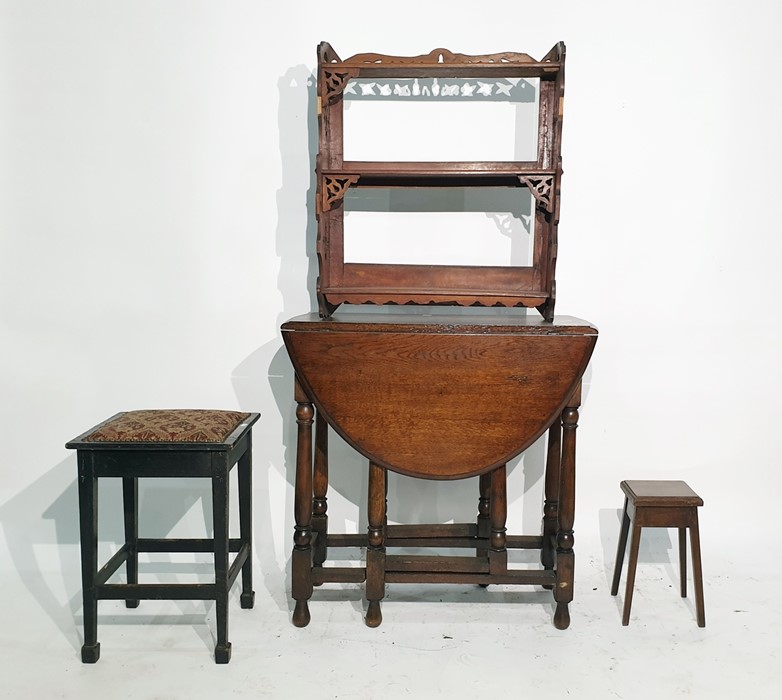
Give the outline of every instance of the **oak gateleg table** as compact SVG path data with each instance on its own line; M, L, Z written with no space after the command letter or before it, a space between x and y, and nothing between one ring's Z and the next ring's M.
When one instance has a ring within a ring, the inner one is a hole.
M298 430L295 485L295 527L292 569L293 624L302 628L310 622L308 602L315 586L327 582L366 582L366 624L374 628L382 622L380 606L386 583L532 584L552 589L555 602L554 625L561 630L569 627L574 578L575 439L581 395L581 380L597 340L597 329L586 321L560 315L548 322L536 316L479 309L473 316L436 311L424 313L338 313L327 319L314 314L296 317L282 325L282 335L296 374L295 395ZM451 480L479 476L478 514L474 522L439 524L388 524L386 516L387 470L423 479ZM369 460L367 534L329 534L327 511L329 427ZM548 431L548 439L541 534L507 535L506 464ZM328 566L328 547L366 547L365 567ZM509 569L507 551L514 548L540 549L541 569ZM388 554L388 550L406 547L436 547L475 550L470 556Z

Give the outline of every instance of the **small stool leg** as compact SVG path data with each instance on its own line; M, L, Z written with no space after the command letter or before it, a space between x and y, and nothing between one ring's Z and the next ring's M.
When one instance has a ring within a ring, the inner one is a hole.
M248 554L241 571L242 583L242 590L240 598L240 604L243 609L251 609L254 605L255 594L252 588L252 446L251 435L248 433L248 442L246 451L240 458L237 465L240 537L243 546L248 547Z
M695 589L696 605L697 623L699 627L705 627L705 611L703 587L703 579L701 557L697 510L694 510L694 518L690 530L690 536L692 552L694 585Z
M96 663L100 657L100 645L97 641L97 601L95 589L95 583L97 571L98 541L98 486L92 454L82 451L77 452L79 478L78 483L79 502L83 602L84 628L84 643L81 650L82 663Z
M213 534L214 540L214 554L217 643L215 649L215 662L219 664L229 663L231 656L231 645L228 641L228 572L229 550L228 534L229 518L229 500L227 456L223 453L215 453L212 457Z
M127 582L131 584L138 584L138 477L123 477L123 501L125 544L128 549L128 558L126 562ZM126 608L136 608L140 604L138 599L125 600Z
M629 622L635 578L637 564L640 545L641 527L633 522L630 550L630 556L628 566L625 597L622 622L622 626L627 626Z
M687 597L687 584L686 580L687 576L686 559L687 561L686 550L686 528L678 528L679 559L680 569L680 591L682 599Z
M625 554L630 524L630 519L628 513L628 499L625 498L620 534L615 562L611 592L612 597L617 595L621 576L621 572Z

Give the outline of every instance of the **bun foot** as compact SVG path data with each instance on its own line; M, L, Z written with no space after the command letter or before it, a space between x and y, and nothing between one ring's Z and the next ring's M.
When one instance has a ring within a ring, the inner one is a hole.
M308 608L308 604L306 600L297 600L293 614L292 621L294 626L302 628L307 626L310 621L310 613Z
M368 607L365 619L366 625L371 628L376 628L382 623L382 615L380 603L379 601L370 601Z
M567 603L557 603L556 609L553 622L555 627L560 630L563 630L568 628L570 624L570 615Z

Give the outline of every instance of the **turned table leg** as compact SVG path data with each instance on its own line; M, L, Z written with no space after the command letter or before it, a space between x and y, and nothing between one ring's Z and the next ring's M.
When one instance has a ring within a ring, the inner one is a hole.
M313 482L312 525L312 529L316 534L313 555L313 566L321 566L327 558L327 543L328 527L327 504L328 478L328 425L321 413L317 412L315 419L315 448Z
M553 570L555 565L555 552L558 518L558 506L561 457L561 419L559 415L550 428L548 436L548 445L545 475L544 498L542 529L541 563L546 570ZM546 584L544 588L550 589L554 586Z
M580 402L580 386L576 391L562 414L562 437L558 508L558 521L556 563L556 583L554 591L556 606L554 624L557 629L566 629L570 623L568 604L573 600L574 570L574 537L573 533L575 502L575 468L576 432L578 420L578 406Z
M491 526L489 557L489 570L491 574L501 574L507 571L506 526L507 512L506 477L506 465L501 465L491 472L490 520Z
M298 426L294 508L295 521L294 548L292 555L292 596L296 602L293 617L293 624L298 627L305 627L311 621L307 602L312 594L312 531L311 527L313 495L312 484L312 429L314 410L311 402L304 392L297 378L295 386L296 414Z
M370 461L369 468L368 505L368 544L366 558L366 594L368 605L365 621L368 627L378 627L382 621L380 602L384 597L385 589L385 540L386 518L386 470Z
M488 541L491 532L490 507L491 471L480 475L479 480L479 494L477 524L477 538ZM488 556L488 548L485 546L481 546L476 549L476 556L480 558L484 558Z

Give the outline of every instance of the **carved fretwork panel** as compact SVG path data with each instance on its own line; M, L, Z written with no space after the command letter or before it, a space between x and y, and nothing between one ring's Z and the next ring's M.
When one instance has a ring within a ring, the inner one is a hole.
M519 179L521 183L527 186L539 206L549 213L553 213L554 209L554 192L553 188L554 182L554 175L535 176L519 175Z
M358 75L358 71L344 70L331 70L328 68L323 68L323 81L325 89L325 99L327 103L334 102L343 92L348 81Z
M334 177L326 175L323 179L322 196L323 194L323 211L329 211L337 202L342 201L348 188L356 184L359 180L359 175L348 175L341 177Z

